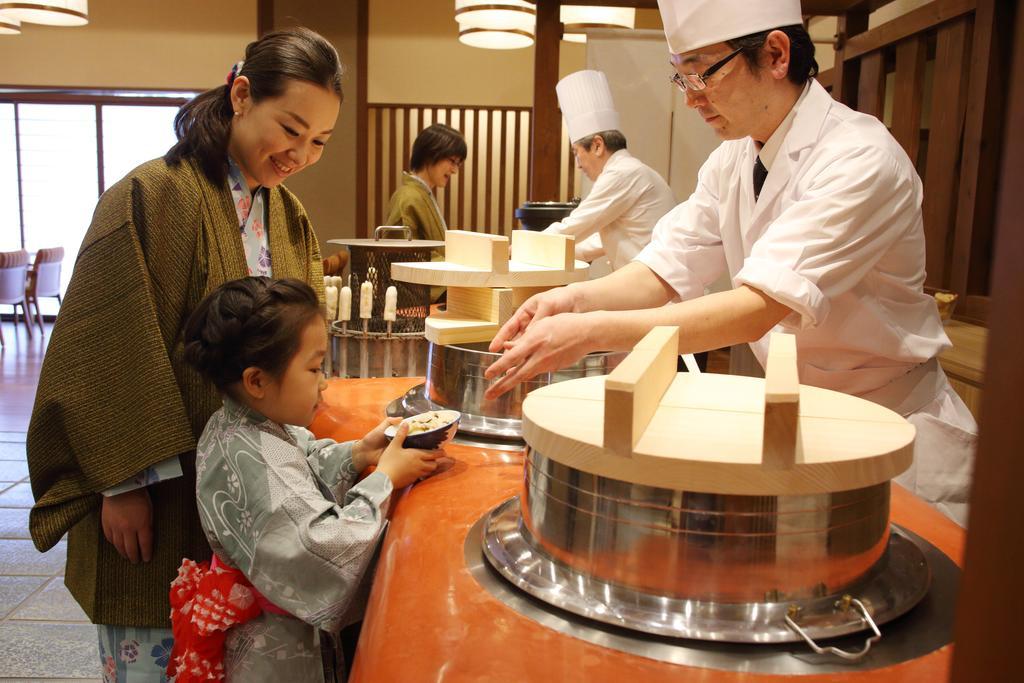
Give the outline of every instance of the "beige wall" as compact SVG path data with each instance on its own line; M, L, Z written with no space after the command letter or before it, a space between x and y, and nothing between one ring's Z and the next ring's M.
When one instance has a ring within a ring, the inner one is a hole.
M370 4L368 53L369 78L368 101L387 103L454 104L509 106L531 106L533 97L534 49L492 50L469 47L459 42L453 2L449 0L373 0ZM561 51L560 67L570 71L582 68L584 53L582 46L575 45Z
M232 64L243 56L245 46L256 35L256 3L249 0L177 0L173 2L157 2L153 0L98 0L90 3L90 23L84 27L64 28L25 24L20 36L0 36L0 84L94 87L191 89L211 87L223 81Z
M510 50L489 50L470 47L458 42L457 24L454 19L454 3L450 0L373 0L370 4L368 53L369 76L368 101L383 103L454 104L509 106L533 106L533 48ZM562 41L560 45L559 74L563 76L585 67L585 45ZM655 10L639 10L637 16L637 28L661 28L660 17Z
M303 25L320 33L333 43L338 51L346 70L343 85L345 96L337 124L319 163L287 181L287 187L297 195L309 214L325 256L335 252L340 248L325 244L330 239L355 236L356 190L356 148L358 141L356 126L357 100L357 2L324 2L316 0L274 0L274 29Z

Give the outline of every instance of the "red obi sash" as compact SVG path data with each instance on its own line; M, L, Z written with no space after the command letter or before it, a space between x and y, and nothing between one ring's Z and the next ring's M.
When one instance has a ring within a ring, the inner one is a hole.
M224 680L223 654L227 628L247 622L264 611L284 615L288 613L267 600L248 580L240 570L226 565L215 554L211 563L198 563L184 558L170 589L171 619L174 642L167 668L168 678L176 676L175 683L190 683L200 681Z

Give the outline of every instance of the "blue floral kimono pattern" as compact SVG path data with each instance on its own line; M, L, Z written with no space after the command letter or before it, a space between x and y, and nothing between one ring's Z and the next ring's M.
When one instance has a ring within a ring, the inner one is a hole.
M167 682L166 669L173 643L170 629L137 627L111 626L101 626L98 630L99 640L98 645L104 683L163 683Z
M342 627L360 618L370 564L386 525L386 510L393 489L390 480L383 472L375 472L356 484L357 474L352 461L352 442L337 443L329 439L318 440L306 429L276 423L226 396L223 407L211 417L197 445L197 501L202 525L213 551L227 564L238 568L268 600L289 614L264 613L227 631L224 664L229 681L321 681L325 675L321 657L322 638L330 643Z
M266 188L258 187L251 193L241 171L235 161L228 157L228 181L238 217L241 237L250 276L272 276L271 258L266 227Z

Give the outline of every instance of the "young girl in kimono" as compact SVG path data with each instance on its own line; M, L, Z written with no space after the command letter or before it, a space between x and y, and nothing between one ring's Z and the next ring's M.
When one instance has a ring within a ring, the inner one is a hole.
M175 641L169 673L177 673L177 681L206 680L209 674L245 681L334 681L340 652L334 642L341 627L358 619L359 605L352 604L385 526L391 493L434 471L440 453L402 448L407 425L402 425L390 445L384 435L387 419L359 441L342 443L316 438L308 430L326 384L320 369L328 344L321 307L313 290L302 281L249 277L224 284L200 303L185 327L185 359L220 390L224 406L210 418L198 443L196 495L201 523L214 554L211 570L186 559L171 589L172 619ZM376 464L376 471L356 484L362 469Z

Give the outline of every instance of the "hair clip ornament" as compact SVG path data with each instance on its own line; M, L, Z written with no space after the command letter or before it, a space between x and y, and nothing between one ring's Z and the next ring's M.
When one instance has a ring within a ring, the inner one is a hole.
M245 60L241 60L233 65L226 79L226 83L229 87L233 82L233 81L241 71Z

